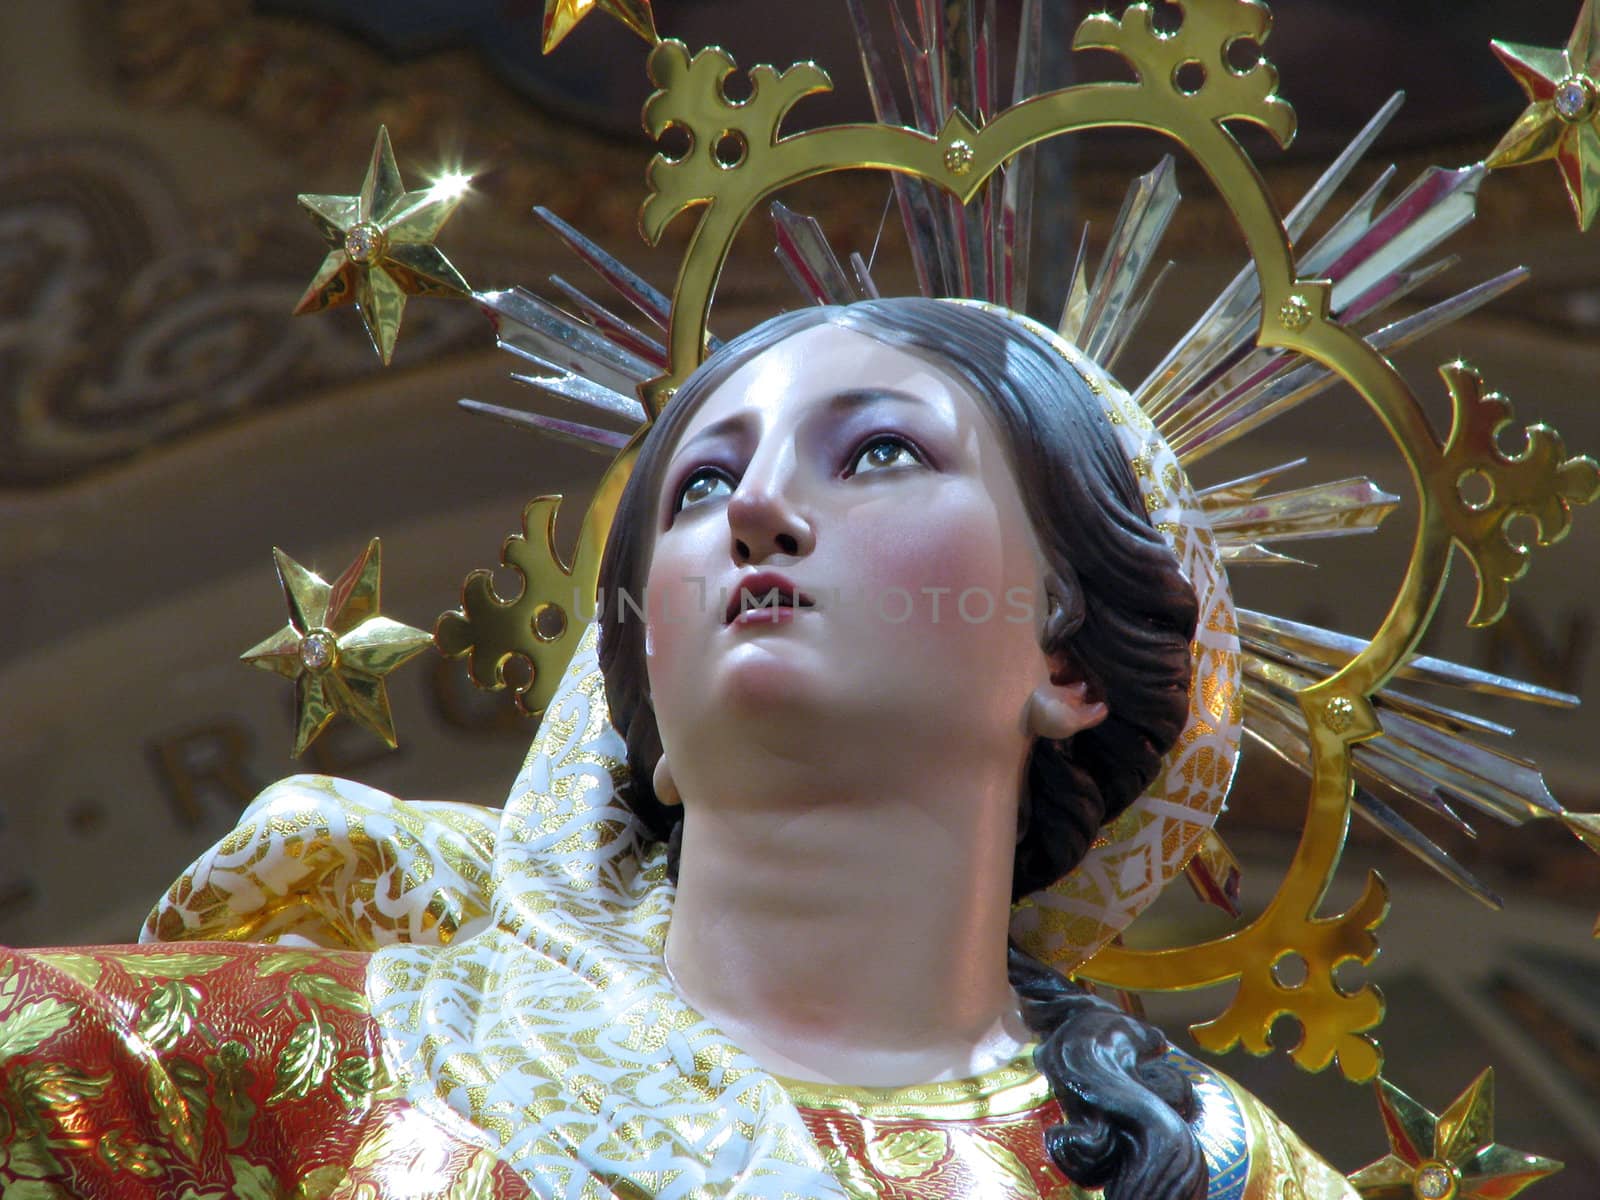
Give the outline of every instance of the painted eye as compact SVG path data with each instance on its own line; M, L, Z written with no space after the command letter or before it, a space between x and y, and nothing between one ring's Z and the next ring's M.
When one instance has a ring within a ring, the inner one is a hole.
M733 483L726 473L719 468L701 467L694 471L684 483L679 492L674 509L675 513L716 498L730 496L733 490Z
M924 461L919 451L905 439L891 435L880 435L870 440L857 452L846 473L852 475L873 471L923 465Z

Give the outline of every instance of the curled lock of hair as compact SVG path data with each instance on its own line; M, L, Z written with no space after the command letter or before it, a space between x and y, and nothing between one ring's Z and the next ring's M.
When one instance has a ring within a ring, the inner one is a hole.
M1013 946L1009 950L1009 980L1022 1001L1024 1020L1041 1041L1034 1058L1067 1115L1067 1123L1047 1130L1045 1143L1052 1158L1073 1183L1086 1188L1103 1188L1105 1200L1199 1200L1207 1194L1208 1173L1203 1154L1188 1125L1198 1116L1198 1104L1189 1078L1165 1057L1169 1046L1157 1029L1088 992Z

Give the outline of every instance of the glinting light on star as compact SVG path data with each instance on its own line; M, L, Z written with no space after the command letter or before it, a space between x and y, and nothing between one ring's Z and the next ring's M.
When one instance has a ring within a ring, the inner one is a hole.
M380 128L360 194L352 196L303 194L297 198L329 243L327 256L294 311L298 315L356 303L373 344L386 366L391 360L407 297L415 295L465 297L469 290L465 279L432 243L467 191L471 177L449 171L428 188L408 192L404 188L386 128Z

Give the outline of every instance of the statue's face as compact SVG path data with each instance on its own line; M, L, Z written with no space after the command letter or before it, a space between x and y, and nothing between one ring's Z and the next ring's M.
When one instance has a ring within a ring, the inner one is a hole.
M1027 745L1025 712L1029 693L1050 671L1038 639L1044 616L1042 558L1004 447L982 406L963 383L928 360L846 329L825 325L804 330L753 357L710 394L685 427L664 469L647 590L647 662L656 719L669 757L712 752L731 726L749 732L752 722L781 738L879 736L895 728Z

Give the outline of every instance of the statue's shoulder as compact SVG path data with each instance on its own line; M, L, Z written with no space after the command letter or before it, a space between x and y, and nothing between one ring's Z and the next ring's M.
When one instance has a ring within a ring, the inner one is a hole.
M499 810L464 803L404 801L363 784L327 776L299 775L272 784L245 810L234 830L199 856L171 886L147 919L141 941L293 941L366 951L397 942L446 943L487 924L489 879L500 820Z

